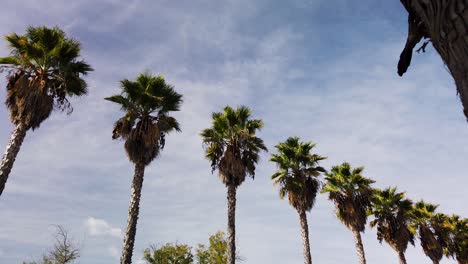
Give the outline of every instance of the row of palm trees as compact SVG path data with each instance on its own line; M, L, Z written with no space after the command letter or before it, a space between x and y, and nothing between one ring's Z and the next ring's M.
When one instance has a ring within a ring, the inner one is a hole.
M397 188L378 189L371 187L374 181L362 175L363 167L352 168L347 162L333 167L329 172L318 164L326 158L312 152L315 146L312 142L301 142L298 137L291 137L275 146L277 153L272 154L270 161L275 163L278 169L272 176L273 183L279 186L279 194L282 199L287 196L290 204L299 214L305 264L312 264L310 250L308 228L306 213L313 208L317 195L320 191L328 194L328 198L335 203L337 218L353 232L360 264L366 263L361 234L365 229L369 215L373 217L370 225L377 228L377 237L380 242L384 240L397 252L401 263L407 263L404 254L409 243L413 243L417 234L426 255L435 263L439 263L443 256L452 257L464 264L468 262L468 220L454 215L450 217L441 213L436 213L437 206L420 201L413 205L412 201L406 198L404 192L397 192ZM260 150L267 150L262 140L256 136L256 132L264 126L260 119L250 119L251 110L243 106L234 109L228 106L221 112L213 114L213 126L202 131L201 135L205 144L206 158L211 162L212 170L218 169L220 178L228 189L228 264L234 263L235 251L235 218L236 190L248 175L254 177ZM325 177L325 185L320 178L323 173Z
M436 263L445 255L456 258L461 263L467 263L468 221L455 216L448 216L435 212L436 206L427 204L422 201L414 204L394 188L380 190L370 187L373 181L361 175L363 167L353 169L347 163L334 167L328 172L318 163L326 158L312 153L315 145L310 142L302 142L296 136L276 145L277 153L272 155L271 161L277 164L278 170L272 177L274 184L280 185L280 198L287 197L299 215L304 246L305 264L311 264L311 260L306 212L311 210L319 191L327 193L336 206L337 217L354 233L360 263L365 263L365 256L360 233L364 231L369 214L375 218L370 224L376 226L379 241L385 240L398 252L401 262L405 264L404 253L409 242L414 244L415 234L419 237L425 253ZM51 113L53 109L72 110L67 97L86 95L86 83L82 76L93 70L80 56L80 43L68 37L59 28L29 27L24 35L11 34L6 37L11 49L11 56L0 58L1 69L8 71L6 105L10 112L10 118L15 127L0 166L0 196L3 191L14 162L27 131L37 129ZM125 140L124 146L128 157L135 167L127 223L121 259L121 264L129 264L132 260L145 168L157 157L164 148L166 135L173 131L180 131L179 122L170 114L180 110L182 96L160 76L144 73L137 76L134 81L125 79L120 82L121 92L104 99L118 104L124 112L123 116L115 122L112 138ZM235 109L228 106L221 111L212 114L212 126L201 132L206 157L211 163L212 173L217 170L221 181L227 186L228 216L228 264L234 264L236 259L235 226L236 192L247 176L254 178L261 151L267 151L265 144L256 134L263 126L262 119L251 119L251 109L242 106ZM322 174L326 176L324 187L320 178Z

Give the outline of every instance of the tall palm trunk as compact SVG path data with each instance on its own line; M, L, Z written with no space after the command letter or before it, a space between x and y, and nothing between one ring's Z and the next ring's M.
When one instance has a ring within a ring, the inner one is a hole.
M464 109L464 114L468 119L468 40L465 33L468 32L468 12L466 12L468 5L468 1L458 0L400 0L409 12L413 13L421 20L425 27L433 45L448 68L455 81Z
M133 179L132 186L130 203L128 213L128 218L124 242L121 259L121 264L131 264L135 238L136 232L137 223L139 212L139 205L140 201L144 175L145 165L138 163L135 166L134 178Z
M303 245L304 263L306 264L310 264L312 263L310 251L309 235L307 219L305 210L298 210L299 215L300 219L301 229L301 234L303 241Z
M14 162L26 135L27 130L26 126L20 123L14 129L12 133L4 155L1 162L0 167L0 195L2 194L6 184L9 175L13 166Z
M234 264L236 259L236 255L235 234L235 220L236 198L236 192L237 186L231 184L231 185L228 186L227 198L228 202L228 264Z
M366 264L365 254L363 245L360 232L357 230L353 228L352 231L354 235L355 243L355 245L360 264Z
M405 256L403 251L399 251L401 252L398 252L400 263L401 264L407 264Z

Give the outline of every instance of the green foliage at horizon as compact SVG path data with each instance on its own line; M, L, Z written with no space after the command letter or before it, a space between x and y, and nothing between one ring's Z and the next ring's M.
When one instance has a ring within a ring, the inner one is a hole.
M202 264L227 264L227 238L223 232L220 231L209 237L209 242L208 246L203 244L198 244L195 250L195 256L192 252L192 247L185 244L172 243L168 243L160 247L152 246L144 251L144 259L147 264L195 264L193 263Z

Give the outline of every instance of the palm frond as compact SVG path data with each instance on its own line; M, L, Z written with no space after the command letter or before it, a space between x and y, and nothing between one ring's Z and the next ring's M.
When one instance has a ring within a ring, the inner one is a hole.
M271 177L275 185L280 184L280 196L283 194L288 194L290 204L297 210L309 210L313 207L317 193L321 187L321 183L318 177L326 170L317 163L325 158L310 152L316 146L310 142L300 142L299 137L291 137L280 143L275 146L278 153L271 156L270 161L275 162L279 170Z
M153 159L157 157L165 145L165 135L173 131L180 131L180 124L175 118L169 115L170 112L178 111L182 100L182 95L175 92L172 86L166 84L162 76L154 76L149 73L144 73L137 76L136 80L132 81L125 79L120 82L122 93L105 98L107 100L119 104L122 110L125 111L125 116L117 121L114 127L113 138L122 138L126 140L125 146L129 159L135 163L141 163L148 165Z
M251 115L251 110L245 106L241 106L236 109L226 105L222 112L216 112L212 113L212 127L204 130L200 134L203 140L203 145L205 150L206 158L211 161L212 172L219 168L220 177L226 185L233 184L237 186L243 182L246 176L250 176L254 179L256 165L259 160L259 151L268 151L262 139L256 136L256 132L263 126L263 121L256 119L249 119Z

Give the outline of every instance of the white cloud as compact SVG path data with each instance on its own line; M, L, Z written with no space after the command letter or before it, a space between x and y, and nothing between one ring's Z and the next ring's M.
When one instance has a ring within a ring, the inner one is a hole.
M105 220L92 217L87 217L89 218L85 221L85 225L87 228L88 233L92 236L110 236L118 238L122 238L122 229L113 227L109 224Z

